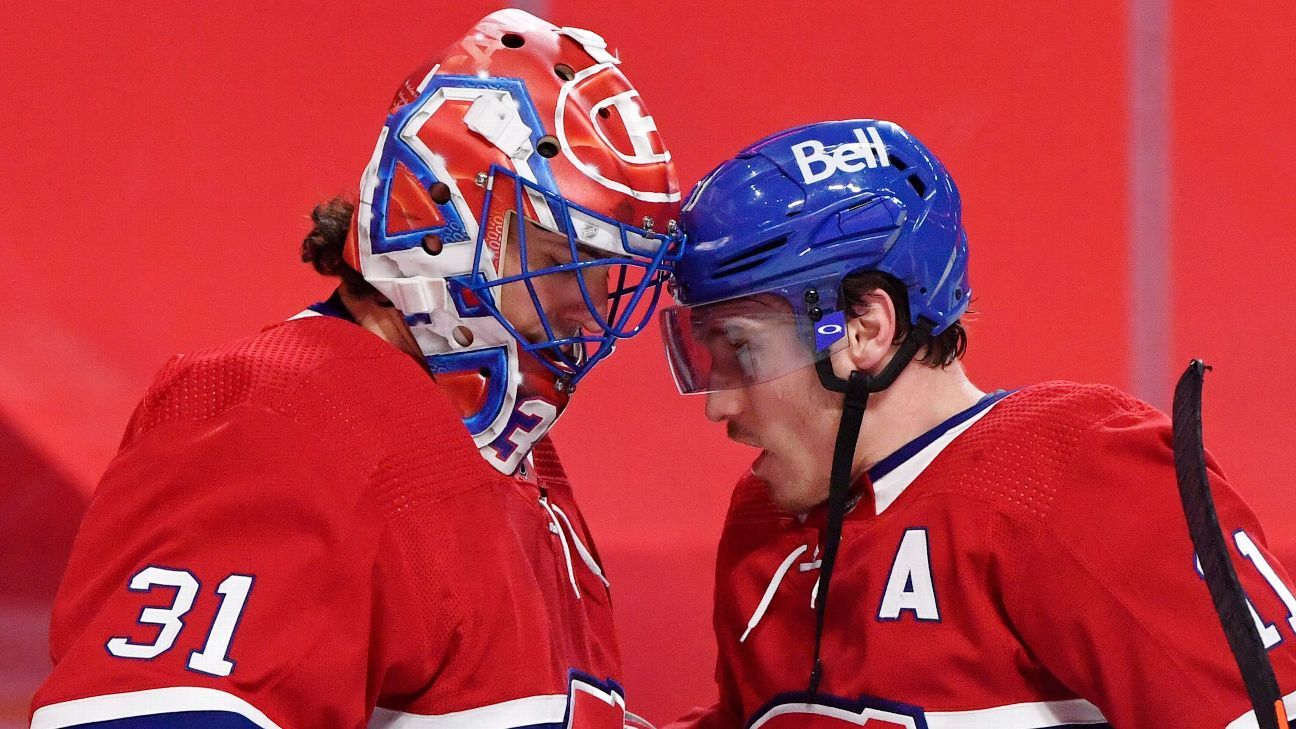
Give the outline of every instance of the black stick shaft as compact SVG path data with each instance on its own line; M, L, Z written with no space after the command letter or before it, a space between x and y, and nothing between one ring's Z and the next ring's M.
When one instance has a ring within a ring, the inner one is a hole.
M1202 389L1206 365L1200 360L1193 360L1177 384L1173 404L1173 449L1179 491L1192 542L1196 551L1210 595L1251 702L1260 729L1286 729L1287 723L1275 675L1247 604L1247 600L1232 562L1210 491L1202 433Z

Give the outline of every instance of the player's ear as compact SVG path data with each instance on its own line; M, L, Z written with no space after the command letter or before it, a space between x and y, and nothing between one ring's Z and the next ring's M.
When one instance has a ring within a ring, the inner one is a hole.
M882 289L876 289L864 295L862 307L858 305L847 320L846 329L847 346L844 353L852 368L859 371L875 374L883 368L893 351L897 325L895 304Z

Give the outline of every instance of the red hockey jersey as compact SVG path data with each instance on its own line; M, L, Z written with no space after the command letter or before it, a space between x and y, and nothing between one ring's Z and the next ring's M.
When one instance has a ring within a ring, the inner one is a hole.
M121 446L92 499L54 607L50 634L55 669L34 698L33 727L206 727L622 727L625 708L608 590L587 530L551 444L536 444L533 479L504 477L484 462L450 402L414 360L353 323L330 316L286 321L244 341L169 361L138 406Z
M812 661L821 513L800 520L775 509L760 482L748 474L735 491L719 549L714 624L718 642L720 703L683 719L677 727L899 727L939 729L1022 729L1111 726L1123 729L1239 729L1256 723L1196 562L1176 489L1167 417L1112 388L1051 383L984 400L872 468L861 499L847 517L833 579L823 642L824 677L818 694L806 694ZM1211 462L1212 487L1240 577L1284 692L1296 691L1296 607L1286 574L1266 549L1260 524ZM1296 693L1286 693L1288 712L1296 708Z

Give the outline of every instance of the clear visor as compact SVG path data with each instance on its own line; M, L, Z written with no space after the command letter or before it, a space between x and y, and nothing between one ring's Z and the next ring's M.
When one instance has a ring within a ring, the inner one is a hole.
M845 347L844 321L838 312L813 323L806 314L795 311L782 292L770 292L701 306L674 306L661 311L661 323L667 357L679 391L685 395L741 388L767 382L812 365Z

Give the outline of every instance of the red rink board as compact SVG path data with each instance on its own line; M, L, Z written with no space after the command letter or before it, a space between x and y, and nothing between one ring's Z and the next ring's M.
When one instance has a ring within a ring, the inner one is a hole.
M0 270L0 411L25 443L87 489L110 458L134 402L165 356L237 337L290 314L327 291L295 254L312 203L356 186L396 82L492 6L458 3L423 6L382 2L317 6L309 13L251 2L99 8L80 4L17 4L1 26L0 123L11 143L0 146L1 239L7 256ZM922 3L891 14L862 3L660 3L625 5L583 0L551 0L553 21L597 29L619 50L689 184L745 143L785 126L828 118L877 115L910 127L943 157L957 178L966 202L976 296L969 367L982 387L1010 387L1054 377L1127 385L1127 26L1123 4ZM1257 507L1279 555L1295 558L1290 414L1296 407L1296 333L1288 300L1296 206L1283 181L1296 169L1295 102L1275 90L1295 87L1296 13L1288 2L1173 3L1174 331L1165 334L1175 367L1198 355L1217 365L1207 384L1207 440L1237 487ZM651 330L590 376L555 433L616 586L631 709L661 721L710 696L710 556L729 489L750 456L701 417L701 401L676 397ZM60 501L37 498L22 514L47 519ZM48 581L34 570L5 579Z

